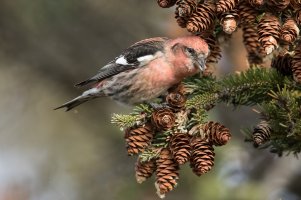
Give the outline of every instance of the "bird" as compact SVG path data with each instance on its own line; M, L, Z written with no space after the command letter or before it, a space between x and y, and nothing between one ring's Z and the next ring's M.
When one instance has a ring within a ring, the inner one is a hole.
M201 37L190 35L170 39L166 37L156 37L142 40L125 49L120 55L102 67L94 76L75 85L77 87L90 86L88 90L84 91L81 95L54 109L64 108L68 111L81 104L90 100L101 97L108 97L122 104L131 105L136 105L140 103L150 102L154 99L166 93L168 89L179 83L185 78L199 73L205 69L206 59L210 51L207 43Z

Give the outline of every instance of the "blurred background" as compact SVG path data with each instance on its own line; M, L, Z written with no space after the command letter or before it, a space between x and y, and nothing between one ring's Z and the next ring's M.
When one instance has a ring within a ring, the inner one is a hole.
M173 9L160 9L154 0L145 1L133 0L83 0L0 0L0 128L0 200L120 200L146 200L159 199L155 193L154 177L141 185L135 182L134 169L135 158L127 156L122 132L110 123L111 113L128 113L132 109L119 106L114 102L105 98L87 103L70 112L54 111L52 109L82 92L72 85L88 77L134 42L148 37L161 36L175 37L187 33L179 28L173 18ZM181 168L179 186L165 198L169 200L195 200L199 199L206 200L257 200L261 199L276 200L301 200L301 162L293 156L278 157L268 152L255 149L248 143L244 143L244 137L239 130L244 127L250 127L258 121L256 114L249 108L242 107L237 110L221 105L212 111L211 118L220 122L229 127L233 135L232 141L225 147L216 148L216 161L214 169L209 173L201 177L194 176L187 164ZM223 47L223 59L219 62L218 75L247 68L244 49L241 43L241 34L236 32L229 45Z

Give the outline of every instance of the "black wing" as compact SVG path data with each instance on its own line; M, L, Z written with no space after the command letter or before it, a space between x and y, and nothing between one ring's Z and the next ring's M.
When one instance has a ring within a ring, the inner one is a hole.
M159 51L163 51L163 43L169 38L149 38L151 39L146 39L138 42L134 44L125 50L122 54L129 64L138 64L138 62L137 58L142 57L148 55L153 55L157 52Z
M164 49L163 45L166 40L168 40L168 38L163 38L159 37L161 38L152 38L143 40L136 43L131 46L124 51L123 52L120 56L115 58L115 59L99 70L99 71L96 75L91 78L77 84L75 86L79 87L82 86L86 85L93 82L98 82L117 74L124 71L137 68L138 67L140 67L138 59L144 56L157 54L155 53Z

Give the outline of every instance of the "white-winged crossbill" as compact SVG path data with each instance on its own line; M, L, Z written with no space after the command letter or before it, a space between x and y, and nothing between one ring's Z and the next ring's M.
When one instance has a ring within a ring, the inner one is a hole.
M209 49L207 44L204 40L197 36L187 36L171 39L161 37L146 39L138 42L129 47L119 56L99 70L97 74L91 78L75 85L78 87L93 84L91 88L72 100L56 108L57 109L66 107L67 111L87 101L95 98L107 96L119 102L130 105L149 101L165 93L168 89L182 81L185 78L194 75L199 72L204 70L205 66L205 61L209 53Z

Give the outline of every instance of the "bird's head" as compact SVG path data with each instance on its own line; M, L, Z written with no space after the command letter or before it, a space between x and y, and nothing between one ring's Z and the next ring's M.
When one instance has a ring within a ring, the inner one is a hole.
M171 40L169 45L172 53L172 57L174 58L175 64L178 68L184 68L184 67L189 71L190 71L195 74L199 70L203 71L205 68L206 59L209 53L209 48L207 43L202 39L198 36L184 36L186 37L181 37Z

